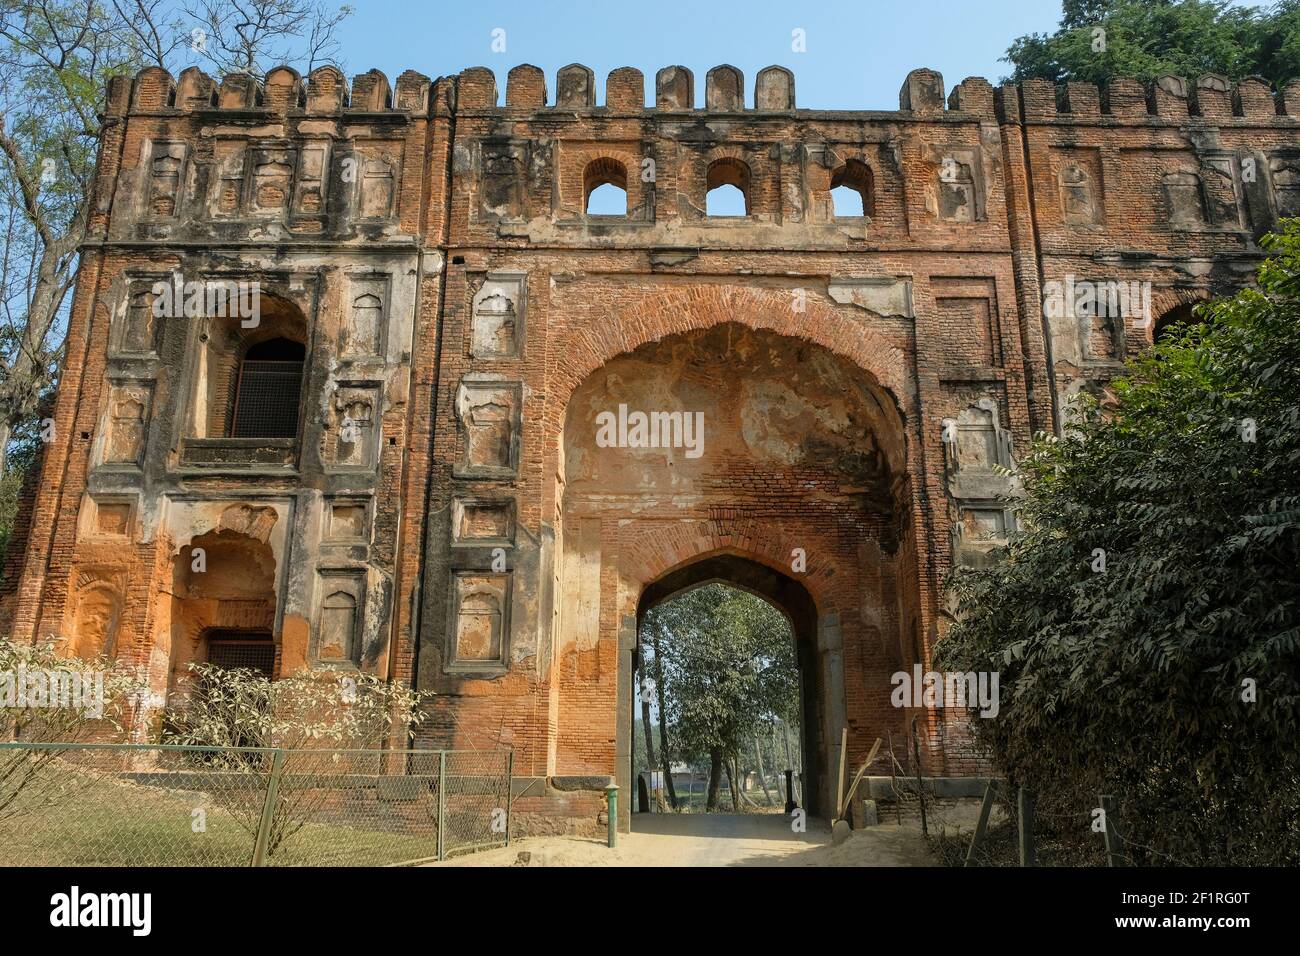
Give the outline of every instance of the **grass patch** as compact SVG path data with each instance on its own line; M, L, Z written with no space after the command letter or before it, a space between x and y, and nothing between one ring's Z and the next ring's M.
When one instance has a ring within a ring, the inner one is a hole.
M58 799L27 800L28 806L9 809L0 820L0 838L5 866L248 866L255 844L249 809L261 807L261 790L241 792L237 813L221 804L231 796L140 784L107 775L92 779L84 777L61 787ZM302 825L270 853L267 865L385 865L437 855L436 802L432 794L394 804L378 800L372 787L322 791L321 800L310 803L312 821Z

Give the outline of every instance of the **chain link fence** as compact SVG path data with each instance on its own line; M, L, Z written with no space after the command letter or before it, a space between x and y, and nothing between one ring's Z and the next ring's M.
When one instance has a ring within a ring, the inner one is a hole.
M370 866L422 862L509 842L512 754L508 751L369 750L230 748L155 745L0 743L0 838L4 864L16 866Z
M1105 866L1108 862L1107 845L1098 830L1094 809L1063 798L1033 799L1022 806L1018 791L1009 790L1005 780L996 779L986 782L983 798L940 796L934 780L920 772L920 748L914 722L910 735L898 742L889 734L890 795L880 813L880 821L920 826L937 858L947 866L1020 866L1023 856L1037 866ZM1112 826L1111 841L1118 837L1117 827Z
M1129 829L1138 822L1124 818L1122 804L1115 796L1099 795L1088 801L1086 794L1037 794L1008 786L1004 781L995 781L991 791L986 793L979 812L985 825L971 824L970 814L959 815L943 802L928 797L926 803L932 837L936 837L936 850L947 865L964 866L1104 867L1109 866L1189 866L1197 864L1165 846L1148 845Z

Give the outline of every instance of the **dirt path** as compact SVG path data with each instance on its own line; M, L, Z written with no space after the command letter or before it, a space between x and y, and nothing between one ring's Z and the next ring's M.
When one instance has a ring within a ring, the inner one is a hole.
M632 867L687 866L915 866L936 865L919 831L914 827L885 824L856 832L841 845L832 845L826 821L810 820L807 833L792 833L788 818L780 814L635 814L632 833L619 833L616 848L611 851L602 840L555 837L522 839L509 847L456 858L435 866L627 866Z

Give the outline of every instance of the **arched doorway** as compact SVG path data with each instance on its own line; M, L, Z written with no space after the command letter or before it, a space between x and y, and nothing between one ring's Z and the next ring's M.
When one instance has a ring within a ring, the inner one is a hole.
M638 638L642 633L641 623L651 609L681 594L710 583L721 583L754 594L777 608L789 621L795 644L795 658L799 676L799 713L801 765L804 773L804 809L815 816L822 812L817 788L806 784L818 779L824 759L820 729L822 722L820 680L817 641L817 608L806 588L791 577L742 555L734 554L716 554L698 559L666 573L643 590L637 608ZM634 650L629 675L635 671L637 658Z
M173 556L169 613L171 636L169 691L182 690L190 684L190 663L209 663L223 667L240 667L256 670L271 678L278 675L280 645L275 633L277 599L275 582L277 562L271 545L255 535L260 529L246 525L241 532L224 526L193 538ZM260 512L262 525L269 529L274 511ZM227 518L241 518L244 512L237 506L227 511Z

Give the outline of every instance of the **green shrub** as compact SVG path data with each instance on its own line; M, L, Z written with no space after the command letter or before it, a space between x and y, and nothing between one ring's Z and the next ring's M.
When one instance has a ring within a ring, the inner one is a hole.
M952 578L959 618L938 647L938 665L950 670L1000 670L1003 701L998 718L974 721L976 735L1013 781L1075 807L1097 807L1097 794L1111 792L1120 800L1122 829L1135 859L1151 862L1276 864L1300 862L1300 492L1300 230L1293 220L1282 235L1265 239L1272 256L1259 272L1259 287L1202 308L1198 322L1134 362L1111 412L1088 406L1065 437L1039 439L1020 466L1026 495L1018 507L1024 531L994 568L959 572Z

